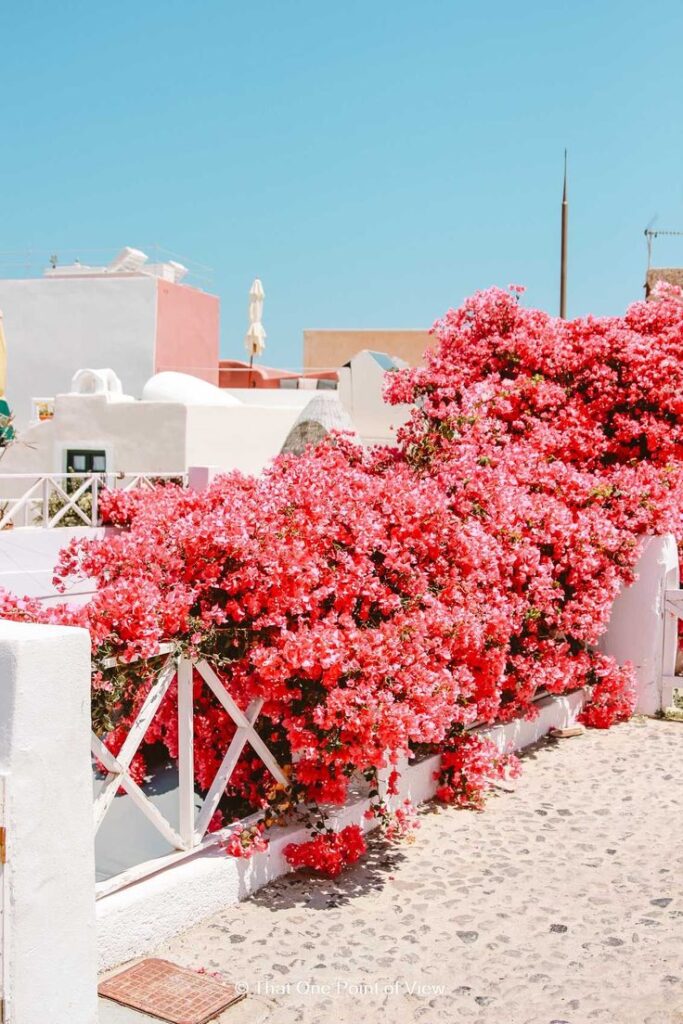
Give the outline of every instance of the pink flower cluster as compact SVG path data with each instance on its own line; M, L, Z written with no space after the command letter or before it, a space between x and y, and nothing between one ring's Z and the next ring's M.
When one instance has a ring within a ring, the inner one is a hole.
M517 777L520 772L520 761L512 754L501 755L493 741L473 734L466 734L455 740L449 748L444 749L441 755L440 771L434 777L440 782L435 797L445 803L475 809L482 809L487 793L496 781Z
M264 852L268 849L269 841L264 835L264 827L262 822L249 827L245 826L235 828L228 839L222 845L226 853L233 857L249 859L258 852Z
M328 877L337 877L345 867L354 863L365 853L367 848L362 831L358 825L349 825L337 833L330 831L317 833L311 840L298 844L290 844L283 850L288 863L295 868L306 868Z

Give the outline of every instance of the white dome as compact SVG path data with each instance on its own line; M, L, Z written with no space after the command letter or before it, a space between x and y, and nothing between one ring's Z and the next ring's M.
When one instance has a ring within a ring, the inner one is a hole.
M224 390L208 382L188 374L166 371L155 375L145 383L142 393L142 401L171 402L187 405L212 406L240 406L242 403Z

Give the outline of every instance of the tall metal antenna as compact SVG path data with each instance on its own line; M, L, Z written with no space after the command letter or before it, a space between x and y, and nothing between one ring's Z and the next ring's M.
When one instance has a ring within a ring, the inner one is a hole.
M567 275L567 242L568 220L567 175L567 151L565 148L564 153L564 171L563 192L561 208L561 260L560 283L560 307L559 312L560 318L566 319Z

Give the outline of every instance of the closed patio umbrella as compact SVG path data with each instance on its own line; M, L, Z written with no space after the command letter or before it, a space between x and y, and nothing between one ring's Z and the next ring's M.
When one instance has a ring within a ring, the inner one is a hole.
M265 348L266 333L262 323L263 305L265 295L261 279L254 279L249 294L249 324L245 339L245 346L249 359L250 371L255 356L260 356ZM251 372L248 379L251 384Z

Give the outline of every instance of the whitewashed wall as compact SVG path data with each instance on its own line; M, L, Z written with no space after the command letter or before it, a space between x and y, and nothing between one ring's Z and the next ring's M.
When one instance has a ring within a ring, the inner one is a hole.
M72 586L67 595L58 595L52 583L53 571L61 549L74 538L85 539L101 539L107 534L107 528L72 527L50 529L22 528L0 531L0 587L21 596L41 597L54 594L54 601L68 600L72 603L82 603L94 588L90 581L79 581ZM79 595L87 595L79 599Z
M259 474L273 458L277 456L300 411L296 406L244 406L229 408L187 406L186 465L214 465L225 471L236 469L248 474ZM309 392L309 399L314 396L315 392Z
M215 465L224 471L237 470L256 475L277 455L303 407L315 397L315 391L303 392L306 401L239 405L234 407L157 402L108 403L104 396L56 396L54 420L40 423L22 433L18 441L5 451L0 462L0 498L19 496L31 482L12 481L8 475L26 473L62 473L66 471L66 453L69 448L101 448L107 452L107 471L119 473L171 473L185 471L189 465Z
M80 367L120 367L123 373L126 391L138 397L145 382L153 374L157 315L157 280L151 277L87 276L20 280L0 280L0 307L3 311L8 352L7 396L20 428L28 422L32 396L53 396L68 389L72 374Z
M621 664L630 661L635 665L638 682L638 713L655 715L662 707L662 678L664 643L664 590L678 587L678 553L675 539L671 534L663 537L651 537L646 540L637 569L638 578L632 586L623 589L616 599L608 628L600 643L601 650L611 655Z
M96 1024L96 960L92 786L89 745L90 725L90 639L86 630L0 621L0 770L5 776L5 821L7 832L6 892L9 898L3 912L8 916L4 953L7 1011L6 1024Z
M352 358L349 366L340 367L338 391L339 398L351 418L356 430L365 444L381 444L394 443L396 430L408 419L412 407L407 405L390 406L383 401L383 389L386 372L368 351L362 351Z

